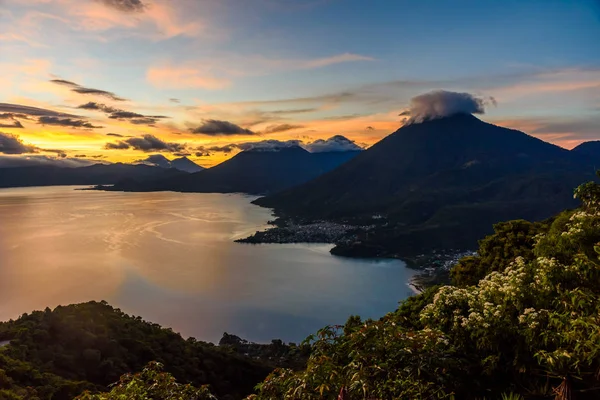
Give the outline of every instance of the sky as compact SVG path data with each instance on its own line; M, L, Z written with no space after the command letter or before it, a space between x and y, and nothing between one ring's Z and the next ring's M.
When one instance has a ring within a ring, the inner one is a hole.
M0 159L21 157L66 163L113 162L135 162L158 152L170 158L186 155L202 166L212 166L234 155L249 142L269 140L297 140L307 143L341 134L365 148L401 127L413 97L434 90L465 92L487 101L482 120L520 130L569 149L583 141L600 139L600 2L596 0L484 0L0 0L0 154Z

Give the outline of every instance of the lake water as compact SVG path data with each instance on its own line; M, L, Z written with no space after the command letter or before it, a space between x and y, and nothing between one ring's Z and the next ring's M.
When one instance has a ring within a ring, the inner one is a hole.
M361 260L336 257L329 254L330 245L254 245L233 243L234 239L246 236L263 227L271 216L270 210L249 204L253 197L239 195L174 193L170 192L134 193L79 191L70 186L0 189L0 321L17 317L24 312L91 300L105 300L127 312L201 340L218 341L225 331L262 343L278 337L286 341L299 341L327 324L343 323L352 314L375 318L395 309L398 301L412 294L407 284L414 273L399 260Z

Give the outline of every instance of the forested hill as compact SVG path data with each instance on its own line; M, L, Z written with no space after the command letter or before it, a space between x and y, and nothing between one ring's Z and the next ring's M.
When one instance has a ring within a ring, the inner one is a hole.
M158 361L167 366L167 370L181 381L198 385L208 384L211 391L222 399L239 399L252 392L255 385L271 371L274 365L286 364L286 357L296 358L295 349L276 341L277 352L270 346L263 346L260 350L244 348L244 351L253 353L253 358L241 356L236 352L229 334L225 346L217 346L190 338L186 340L173 331L128 315L103 302L89 302L25 314L15 321L0 323L0 342L11 340L10 344L0 347L0 387L22 395L25 400L34 398L59 400L71 399L86 389L95 390L105 390L123 374L132 371L140 371L149 361ZM10 397L0 391L0 400L22 397ZM278 357L272 360L268 357L274 354Z

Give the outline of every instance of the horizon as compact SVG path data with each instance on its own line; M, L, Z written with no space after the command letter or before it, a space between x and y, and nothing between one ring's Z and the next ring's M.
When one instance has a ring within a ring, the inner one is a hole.
M28 1L5 0L0 21L6 28L0 39L3 47L4 93L0 107L0 132L17 138L22 145L0 157L42 157L51 160L134 162L158 152L170 159L185 156L203 167L215 166L242 150L241 144L266 140L314 142L340 134L366 148L403 126L412 99L435 90L464 92L486 101L483 121L519 130L570 150L581 142L600 138L600 56L591 50L600 34L598 2L516 2L482 6L476 1L438 2L432 5L382 1L379 7L362 8L359 1L290 1L258 0L249 5L235 0L173 3L160 0L124 1L90 0L76 6L74 0ZM360 20L366 17L380 24L361 27ZM431 22L423 28L420 21Z

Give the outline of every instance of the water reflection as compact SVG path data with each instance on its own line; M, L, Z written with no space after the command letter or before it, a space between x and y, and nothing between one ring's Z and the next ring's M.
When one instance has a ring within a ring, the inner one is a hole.
M162 193L121 193L76 191L71 187L0 189L0 319L14 318L23 312L77 302L104 299L128 312L172 328L186 336L215 341L226 331L244 336L252 340L263 341L276 337L297 341L326 324L343 322L351 313L374 318L394 309L398 301L411 293L406 284L412 273L399 261L377 261L345 259L331 256L327 245L247 245L233 243L232 239L262 228L271 216L269 211L250 204L250 197L239 195Z

